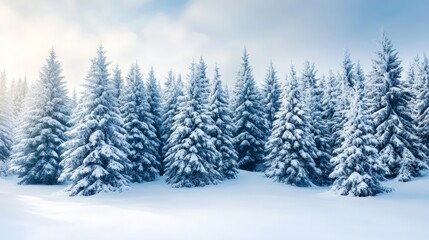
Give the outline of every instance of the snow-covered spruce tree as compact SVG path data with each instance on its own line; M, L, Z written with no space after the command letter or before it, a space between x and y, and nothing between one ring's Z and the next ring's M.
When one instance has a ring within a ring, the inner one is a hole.
M373 70L371 74L370 100L369 104L371 116L374 121L376 131L375 135L378 141L378 148L382 162L388 166L389 171L386 177L391 178L396 178L400 181L408 181L412 178L420 175L421 170L427 169L428 150L416 135L416 130L413 124L412 111L408 104L411 100L409 88L404 88L403 80L400 79L402 70L397 54L391 42L383 33L379 45L379 49L376 53L376 57L373 61Z
M315 143L312 137L310 127L309 110L304 102L303 86L299 86L295 71L292 67L289 86L283 91L282 102L273 125L273 129L266 145L267 153L265 157L265 164L268 166L265 172L266 176L278 182L282 182L301 187L311 186L313 183L313 179L318 179L321 172L316 166L315 160L317 157L317 151Z
M162 150L163 164L162 162L163 171L165 171L165 167L166 163L165 160L165 156L170 146L168 143L168 140L173 132L174 118L178 115L180 106L184 100L184 89L180 74L176 80L174 75L170 69L170 71L167 78L165 84L165 91L163 95L163 102L162 131Z
M161 100L161 96L160 87L157 80L156 80L153 68L151 68L147 81L147 90L148 94L149 112L152 117L153 124L155 128L155 135L153 141L157 142L158 147L156 155L156 158L158 162L159 170L161 173L163 171L162 164L162 158L161 160L162 152L162 117Z
M367 85L366 82L365 75L361 66L359 62L357 62L355 68L354 77L355 75L355 91L356 91L361 87L358 85L363 85L364 87ZM362 101L368 102L368 99L366 99L366 94L363 94L363 98L364 97Z
M205 62L200 62L195 69L195 73L191 73L189 86L185 102L181 104L179 114L174 118L173 131L168 141L168 150L166 154L166 169L165 174L167 183L174 187L196 187L219 183L223 178L217 169L217 161L221 160L221 155L216 149L211 136L209 134L209 130L214 128L212 120L208 111L208 100L203 98L207 97L205 90L208 88L206 79L204 79L205 73Z
M176 88L176 82L174 74L170 68L164 84L165 84L162 95L163 96L162 101L162 110L163 114L161 119L162 121L162 157L164 157L166 150L168 138L170 137L172 130L172 126L174 122L174 117L176 114L176 106L173 106L177 103Z
M64 151L62 144L66 141L66 136L65 132L69 129L69 123L71 111L67 90L63 79L61 66L57 59L54 51L52 49L45 65L40 72L39 79L36 86L37 92L33 101L32 107L25 120L27 128L22 129L20 141L14 146L14 152L11 165L11 171L17 174L20 177L19 184L57 184L62 169L60 165Z
M206 73L207 66L202 57L201 57L196 69L195 73L195 77L201 80L198 81L200 85L201 97L202 105L207 107L207 109L209 105L210 87L210 83Z
M335 112L333 117L334 121L334 142L333 149L339 148L344 140L342 136L342 129L346 121L345 115L350 107L350 103L349 98L353 94L355 82L354 69L354 64L351 62L349 52L345 52L340 72L338 76L338 84L339 89L336 90L340 92L339 98L336 102L335 108Z
M221 81L218 67L216 65L212 89L210 97L210 106L209 108L211 116L214 122L215 128L211 135L213 136L215 146L222 156L222 160L218 162L217 169L225 179L232 179L236 177L238 173L237 154L234 148L232 135L233 131L232 117L232 113L229 107L228 99L222 86L222 81Z
M70 101L70 106L73 112L74 112L74 111L76 108L78 104L78 99L76 90L74 89L72 93L72 95Z
M12 110L10 106L11 103L7 89L6 82L6 74L4 71L0 73L0 175L6 175L8 167L9 157L11 153L12 141L12 127L11 119Z
M122 103L121 112L124 123L124 127L126 131L126 139L129 144L129 150L128 158L132 164L132 169L130 174L133 182L153 181L159 174L158 150L159 146L159 142L155 141L156 137L156 131L150 111L147 94L139 67L137 64L133 64L126 78L126 86L122 94Z
M267 128L268 132L266 133L267 137L270 135L271 128L275 118L275 115L280 107L281 101L280 96L281 98L281 87L279 83L279 79L278 79L276 70L275 70L272 62L271 62L266 74L265 81L262 88L262 101L263 107L265 111L265 115L264 116L267 121Z
M91 60L92 63L86 79L83 95L78 108L80 112L75 115L79 117L68 134L69 140L63 145L67 149L64 155L64 159L60 164L65 168L59 180L71 179L71 185L65 189L71 196L80 195L86 196L96 194L101 192L120 191L126 189L130 181L129 173L131 168L131 163L127 157L129 150L129 145L125 138L126 132L123 127L123 121L120 116L118 99L114 97L115 91L109 77L104 49L101 45L97 50L97 57Z
M28 90L28 82L26 78L22 79L23 78L19 78L18 81L14 82L11 87L12 100L13 108L13 114L15 119L14 121L20 117L23 107L24 100L27 94Z
M424 83L420 75L422 72L421 73L421 68L424 63L426 56L424 56L423 60L421 63L419 56L416 56L412 62L410 64L406 79L412 88L412 92L414 96L418 96L417 92L418 92L424 87Z
M329 127L329 123L321 117L324 112L324 109L321 103L324 97L324 92L323 85L320 79L316 77L316 73L315 66L307 61L304 65L304 68L302 74L302 80L308 94L308 99L305 104L308 104L309 108L310 133L316 145L317 152L317 156L315 160L317 166L322 172L320 178L312 180L316 183L321 184L328 184L330 181L328 175L333 170L330 162L331 156L331 151L330 141L331 133Z
M429 145L429 59L425 56L422 61L421 66L417 71L416 77L417 81L421 87L416 99L416 122L418 135L427 148Z
M334 74L330 70L329 73L325 80L324 87L325 94L324 95L324 99L322 100L322 104L324 111L321 116L328 125L330 134L329 143L331 147L331 153L336 147L335 143L336 141L334 134L338 125L337 123L339 114L338 113L338 106L340 105L341 99L340 100L341 93L338 81Z
M256 86L253 76L246 49L245 48L242 58L242 63L238 72L234 92L234 101L233 109L234 115L233 119L234 127L234 145L238 155L238 164L241 169L252 171L263 171L264 146L266 139L266 133L268 128L266 119L264 117L265 112L261 100L261 96Z
M117 64L114 70L113 69L113 74L112 79L114 90L114 97L120 100L121 99L121 95L124 83L122 76L122 71L120 70L118 65Z
M379 193L387 191L387 189L381 186L379 180L383 178L385 167L378 156L377 142L373 134L373 127L366 110L366 103L364 83L362 82L355 82L354 89L356 90L352 97L351 105L346 115L347 120L344 126L342 135L345 139L340 148L335 150L336 154L332 161L335 167L330 177L334 179L334 183L331 189L341 195L345 195L359 197L373 196Z

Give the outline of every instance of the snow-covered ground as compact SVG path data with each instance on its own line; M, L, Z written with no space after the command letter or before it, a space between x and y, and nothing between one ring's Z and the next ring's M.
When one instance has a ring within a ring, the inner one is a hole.
M401 183L392 181L385 184L395 188L394 192L374 197L362 198L342 197L329 192L327 188L299 188L272 182L261 174L241 171L238 178L220 185L201 188L183 189L174 189L165 184L162 178L155 182L133 185L131 190L123 193L103 194L90 197L69 197L60 191L65 186L18 186L14 177L0 178L0 239L197 239L370 239L427 239L429 235L429 177L418 178L411 182Z

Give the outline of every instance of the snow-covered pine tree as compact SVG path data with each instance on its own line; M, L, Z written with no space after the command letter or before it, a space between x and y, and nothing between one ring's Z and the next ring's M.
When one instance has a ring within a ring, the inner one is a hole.
M418 135L422 141L425 146L429 148L429 60L425 55L422 61L420 66L416 71L416 79L420 86L419 93L417 94L416 107L416 119L417 131Z
M221 81L218 67L216 65L212 89L210 97L210 105L209 110L215 126L216 127L212 134L215 146L222 156L222 158L217 165L217 169L225 179L232 179L236 177L238 173L237 154L234 148L232 135L233 131L232 117L232 113L229 107L229 104L227 96L222 86L222 81Z
M270 66L268 68L265 79L262 89L262 101L263 107L265 111L265 115L264 116L267 121L267 128L268 132L266 133L266 137L268 137L272 128L272 125L275 119L275 115L280 107L281 101L280 96L281 98L281 88L277 74L272 62L270 62Z
M157 143L158 147L156 158L158 162L159 170L162 174L163 169L162 166L162 158L161 160L162 152L162 117L161 100L161 96L160 87L157 80L156 80L153 68L151 68L147 81L148 102L149 104L149 113L151 114L155 129L156 137L152 140Z
M167 78L165 84L165 91L163 95L163 102L162 131L162 142L163 172L165 171L165 165L167 164L165 161L165 156L170 146L168 143L168 140L173 132L174 118L179 114L180 106L184 100L184 89L180 74L176 80L174 75L172 71L170 70Z
M65 168L59 180L71 179L71 185L65 189L71 196L80 195L86 196L96 194L101 192L120 191L126 189L130 181L130 177L128 174L131 168L131 163L127 157L129 150L129 145L125 138L126 132L123 127L123 122L119 112L119 103L116 97L112 82L109 81L108 64L106 61L105 52L101 45L97 50L97 57L91 60L91 67L88 73L84 87L83 95L78 107L79 111L77 114L78 118L73 127L68 134L69 140L63 145L67 149L64 155L64 159L60 164Z
M329 73L325 80L324 87L325 94L324 95L324 99L322 100L322 104L325 110L322 114L322 118L325 120L329 127L330 136L329 141L331 148L331 152L336 148L335 144L336 140L334 134L338 126L337 123L339 115L338 112L338 107L340 104L340 97L341 93L338 81L334 74L330 70Z
M207 109L209 105L210 87L210 83L206 73L207 66L202 57L201 57L196 69L195 73L195 77L201 80L198 81L200 85L201 97L202 105L207 107Z
M417 119L419 114L418 113L418 106L421 101L420 102L419 96L422 91L425 87L424 80L425 76L423 69L425 60L420 61L420 57L416 56L412 62L410 64L406 79L409 86L412 102L410 103L409 104L413 111L413 119L415 120L415 124L418 129L418 124ZM419 130L418 131L418 135L420 135ZM426 146L428 145L423 142ZM423 57L426 58L426 56Z
M268 128L266 119L264 117L265 112L261 100L261 96L257 88L253 77L248 55L246 49L244 49L241 65L237 75L234 92L234 102L233 109L234 115L233 119L234 127L234 145L238 155L238 164L241 169L252 171L261 171L264 167L263 163L264 155L264 146L266 139L266 133Z
M265 172L266 176L278 182L282 182L293 185L303 187L311 186L313 184L312 180L318 178L321 172L316 166L315 160L317 157L317 151L316 146L311 134L309 112L304 100L303 90L303 86L299 86L295 71L292 67L289 86L283 90L282 102L273 125L273 129L266 145L267 153L265 157L265 163L267 167Z
M173 125L173 131L168 141L168 149L165 160L166 164L166 169L165 174L167 183L174 187L195 187L218 183L224 179L217 169L217 162L222 158L221 154L217 151L209 132L210 129L214 129L213 122L208 111L208 101L206 92L208 82L205 78L205 63L201 60L194 70L195 72L190 74L190 82L185 102L181 104L179 114L174 117L175 121Z
M15 119L18 119L20 117L23 107L24 100L27 94L28 90L28 82L26 78L26 76L24 79L20 78L15 82L17 83L12 84L11 92L12 96L13 112Z
M121 95L124 83L122 76L122 71L120 70L118 65L117 64L115 68L113 71L113 75L112 79L114 90L114 97L120 100L121 99Z
M375 135L378 141L378 149L383 163L387 165L389 170L387 177L392 178L396 178L400 181L409 181L413 177L419 176L422 170L427 168L428 150L416 135L416 130L413 124L412 111L408 104L412 100L409 89L404 87L404 80L400 80L402 68L398 59L397 53L392 44L390 39L383 33L379 42L379 49L373 62L373 70L371 75L370 100L370 110L371 116L374 121L376 131Z
M172 131L172 126L174 122L174 117L176 114L176 107L172 105L177 104L176 87L176 80L174 74L171 69L170 69L164 83L165 85L163 90L162 109L163 114L162 117L162 155L163 159L167 149L167 143Z
M132 169L130 174L133 182L153 181L159 174L158 150L159 146L159 142L156 141L156 131L150 111L147 94L142 77L139 66L135 64L131 66L131 67L126 79L126 86L122 94L122 103L121 112L124 123L124 127L126 131L126 139L129 144L129 150L128 158L132 164Z
M334 170L329 176L334 179L334 183L331 189L341 195L360 197L372 196L388 190L380 185L379 179L382 179L386 169L384 165L379 158L377 146L377 142L373 134L373 127L366 110L365 86L363 81L356 81L354 87L355 91L352 97L351 105L346 115L347 120L343 128L342 134L345 139L340 148L335 150L336 156L331 160L334 166ZM360 69L357 73L360 75Z
M5 71L0 73L0 176L7 173L9 158L11 152L12 142L12 129L11 118L12 110L10 106L11 103L7 89L6 80L6 75Z
M25 119L27 128L22 129L20 141L16 143L14 147L11 166L11 171L17 174L20 179L19 184L57 184L62 169L60 165L64 151L63 143L67 140L65 132L69 129L69 123L71 112L69 100L65 83L61 74L62 70L61 66L57 59L54 51L52 50L44 66L40 72L40 76L36 86L37 92L33 100L30 111Z
M342 63L340 72L338 76L338 88L340 88L335 90L340 92L339 97L337 101L336 99L334 118L334 128L333 130L335 142L334 140L333 150L339 148L344 140L342 136L342 129L346 121L347 120L345 116L347 112L350 107L350 103L349 98L353 94L355 82L354 69L354 65L350 59L350 54L346 51Z
M73 111L74 111L78 104L78 99L76 90L74 89L72 93L72 95L70 101L70 106L72 110Z
M354 74L355 80L355 88L353 88L357 91L361 86L359 85L363 85L364 89L366 85L366 82L365 75L362 68L360 64L360 62L357 62L355 66L355 70ZM362 101L368 102L368 99L366 99L366 95L364 92L363 97L364 97ZM365 110L367 110L366 108Z
M316 77L316 73L315 66L307 61L304 65L304 68L302 74L302 80L309 98L305 101L309 108L310 133L316 145L317 152L317 156L315 160L317 167L323 172L318 179L313 179L314 182L318 184L326 184L330 182L329 177L329 173L333 170L330 162L332 150L331 151L330 140L331 134L328 121L321 117L325 110L324 107L320 104L324 98L324 94L323 84L320 79Z

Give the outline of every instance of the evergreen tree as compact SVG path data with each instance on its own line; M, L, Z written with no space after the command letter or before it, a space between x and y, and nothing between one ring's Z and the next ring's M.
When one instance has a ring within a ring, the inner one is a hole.
M421 66L416 72L416 82L420 82L421 87L419 93L417 96L416 106L417 104L416 119L417 131L420 138L427 148L429 145L429 59L425 56L422 61Z
M16 83L12 85L13 88L11 89L13 104L13 112L16 119L19 118L23 108L23 103L28 91L28 83L26 78L22 79L20 77Z
M208 82L205 76L205 63L201 60L191 75L186 101L181 105L179 114L174 117L173 131L168 140L168 150L166 154L166 181L173 187L195 187L218 183L223 179L217 168L217 162L222 158L221 154L217 151L208 130L214 130L213 122L208 111L208 101L206 91Z
M311 136L308 112L309 112L304 101L303 86L298 85L296 74L292 67L291 73L290 84L283 92L282 102L273 125L273 129L266 145L266 148L268 153L265 157L266 164L268 168L265 172L266 176L278 182L282 182L293 185L303 187L310 186L313 184L312 180L318 178L321 172L316 166L315 160L317 157L317 151L314 140Z
M11 152L12 140L11 117L10 99L8 93L6 85L6 74L4 71L0 73L0 175L5 175L7 171L7 167L9 158Z
M249 63L247 51L245 49L243 54L242 61L237 77L234 94L234 102L233 111L235 115L233 119L234 127L234 145L238 155L238 164L241 169L253 171L261 171L263 167L264 146L266 139L266 133L268 128L266 119L264 117L264 111L259 92L257 88L252 74L252 70Z
M123 122L119 112L119 103L116 97L112 82L109 81L108 64L106 61L105 52L101 45L97 50L97 57L93 59L84 87L85 89L78 107L79 112L75 115L79 117L75 122L75 124L68 134L69 139L64 145L67 150L64 154L64 159L60 164L65 168L60 178L61 180L70 179L72 183L66 190L71 196L80 195L86 196L96 194L101 192L118 191L126 189L130 181L129 175L131 164L127 157L129 153L129 145L125 138L126 132L123 127Z
M330 133L329 144L331 147L331 152L338 147L335 144L336 141L334 133L338 130L337 127L339 127L337 123L339 115L338 112L338 108L340 100L339 97L341 94L338 81L337 79L331 71L329 71L329 75L325 78L324 89L325 93L322 101L322 105L324 108L322 115L322 119L328 124L328 128Z
M153 68L151 68L147 81L148 96L149 110L150 115L151 113L153 123L155 130L155 135L153 139L156 143L158 147L156 154L156 158L158 162L159 170L161 172L163 171L162 166L162 162L161 158L162 154L162 122L161 95L160 88L156 79Z
M162 121L162 136L163 156L165 155L168 138L170 137L172 130L172 126L174 122L174 117L176 114L176 106L173 106L178 102L177 98L178 98L176 90L176 82L174 74L170 68L170 70L167 77L165 81L165 85L163 93L163 97L162 106L163 110Z
M343 59L341 71L340 75L341 79L340 83L342 87L344 95L343 94L343 99L346 103L350 104L350 102L347 97L347 93L351 91L350 89L356 89L356 81L354 73L354 65L351 60L350 58L350 54L346 51L344 55L344 59Z
M71 111L64 80L61 74L62 70L60 65L53 50L52 49L45 65L41 70L39 79L36 86L37 92L33 100L32 107L28 115L25 119L27 128L23 129L20 141L16 143L12 160L11 169L13 172L17 173L20 179L19 184L57 184L60 174L62 170L59 164L62 160L61 156L64 152L63 144L66 140L66 136L65 132L68 130Z
M70 105L72 110L74 111L78 104L78 99L76 90L74 88L71 99L70 100Z
M332 169L330 162L331 154L330 138L331 134L328 122L323 119L322 116L324 109L321 103L324 97L323 85L320 79L316 78L316 73L315 66L307 61L304 66L304 69L302 75L302 80L308 93L308 101L305 103L309 105L310 134L316 145L317 152L316 165L322 172L322 174L319 179L315 179L315 182L321 184L325 184L329 182L328 176Z
M214 143L217 150L222 156L221 160L218 164L217 169L226 179L232 179L236 177L238 173L237 156L233 144L233 140L232 136L233 130L232 117L232 113L229 107L228 99L224 89L223 90L218 67L216 65L215 74L213 81L213 85L210 97L210 108L209 106L210 113L215 125L215 131L211 134L214 138Z
M123 101L121 111L124 122L124 127L127 132L126 139L129 144L129 150L128 159L131 161L132 165L131 177L133 182L153 181L158 176L159 172L158 152L159 142L155 141L156 137L156 132L150 110L147 94L144 87L144 83L138 65L134 63L131 67L126 79L127 84L122 94Z
M280 96L281 98L281 87L278 80L277 73L273 66L272 61L267 71L267 72L264 84L262 90L262 102L265 112L264 116L267 121L267 126L268 132L266 133L267 137L270 135L271 128L273 123L275 119L275 115L280 107L281 101Z
M356 91L360 90L360 89L362 85L364 89L365 88L366 82L365 76L362 68L359 62L357 62L355 68L354 77L355 75L355 87ZM364 92L362 101L368 102L367 101L369 100L366 98L366 94ZM355 95L358 94L357 92Z
M370 114L374 121L376 131L375 135L378 141L378 149L380 152L380 157L389 169L387 177L395 177L400 181L409 181L412 177L419 176L421 170L427 169L428 149L424 146L416 135L415 128L413 124L412 111L408 104L411 100L411 95L409 89L404 87L403 80L400 79L402 70L397 54L391 42L383 33L379 45L380 49L376 53L376 57L373 61L373 70L371 76L372 85L371 90Z
M329 176L335 180L331 190L343 195L360 197L373 196L384 191L388 190L381 186L379 180L383 178L385 169L383 164L379 159L377 147L377 142L373 134L373 126L366 112L365 91L363 81L356 81L354 86L356 90L354 94L351 106L346 115L347 121L343 129L343 133L344 141L339 149L336 150L336 156L331 160L335 167L334 171ZM360 76L360 70L358 70L358 76Z
M113 76L112 80L114 89L114 97L120 100L121 99L121 95L124 83L122 76L122 71L120 70L118 65L117 64L115 68L113 71Z
M163 111L164 113L162 119L162 138L163 144L162 142L163 149L162 147L163 157L163 168L164 172L166 163L165 160L165 156L167 152L170 147L168 143L168 140L172 134L173 131L174 119L179 113L179 108L183 101L184 95L183 85L180 74L176 82L175 76L170 69L170 71L167 78L165 84L165 89L163 105Z
M345 52L343 60L340 73L338 77L338 88L340 88L335 90L339 92L339 98L336 102L335 106L334 121L334 142L333 149L339 148L344 140L342 133L344 124L347 120L345 115L350 107L350 103L349 98L353 94L355 83L354 68L354 64L351 62L349 52Z

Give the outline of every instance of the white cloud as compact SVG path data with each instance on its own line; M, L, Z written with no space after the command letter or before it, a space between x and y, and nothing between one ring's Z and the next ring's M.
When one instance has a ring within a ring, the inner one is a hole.
M30 80L35 80L51 46L55 48L64 68L64 74L71 89L79 86L84 80L90 64L89 59L94 56L96 47L102 42L113 65L119 64L126 75L129 65L137 61L145 73L153 65L159 79L163 80L170 68L185 75L192 59L204 56L211 70L215 62L219 63L224 80L230 84L234 81L235 73L238 68L243 47L247 45L256 80L261 82L264 77L269 61L273 60L282 79L293 62L299 70L305 60L315 61L321 73L331 68L336 69L340 64L344 49L350 49L353 58L360 59L367 68L370 61L379 29L375 27L373 38L361 40L367 36L357 37L351 24L355 2L343 1L308 1L244 0L190 1L184 4L178 13L172 14L170 9L161 8L165 1L145 0L128 0L124 1L104 0L66 0L62 1L46 0L25 1L21 0L1 0L0 5L0 70L5 69L11 77L27 76Z

